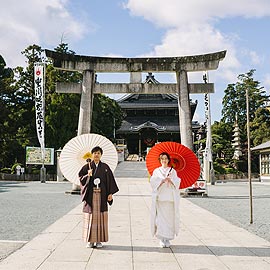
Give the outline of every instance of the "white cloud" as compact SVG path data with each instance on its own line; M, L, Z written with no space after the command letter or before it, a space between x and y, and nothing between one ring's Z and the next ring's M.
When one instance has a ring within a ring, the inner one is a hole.
M268 0L237 0L232 3L225 0L203 0L205 1L191 0L187 1L171 0L164 1L162 0L129 0L125 5L126 8L130 10L131 14L135 16L141 16L160 27L170 28L173 27L185 26L193 22L200 23L212 21L221 18L238 16L242 16L247 18L254 17L261 17L270 15L270 4Z
M255 51L249 51L249 53L248 53L252 63L256 65L257 65L263 62L263 58L258 55Z
M1 2L0 17L0 32L1 38L0 53L6 61L8 66L13 67L19 65L24 65L24 57L18 53L22 51L28 46L35 43L39 45L56 46L58 45L63 37L71 39L80 39L86 31L84 26L73 18L66 8L67 0L45 0L41 1L29 0L20 1L12 0Z
M269 91L270 87L270 73L266 74L265 73L262 84L267 90L267 93L270 94L270 89Z
M165 33L160 43L154 47L153 51L149 52L148 55L155 56L176 56L201 54L227 50L225 59L221 61L217 72L211 70L209 82L215 83L215 93L212 98L212 109L213 121L219 119L223 94L226 84L237 82L237 75L246 72L250 66L262 64L263 59L262 52L258 52L244 47L239 49L239 44L241 44L241 37L236 34L232 27L228 32L224 32L226 28L217 28L222 24L223 20L242 18L261 18L270 15L270 0L239 0L232 2L225 0L206 0L202 1L194 0L185 1L173 0L162 1L162 0L130 0L125 3L125 8L129 10L132 16L139 16L149 21L158 27L165 29ZM197 113L193 118L200 121L204 118L203 109L203 103L199 102ZM202 82L201 74L193 74L189 75L189 82ZM266 77L269 86L270 79ZM201 96L197 99L201 100Z
M155 46L153 51L148 54L155 56L177 56L201 54L224 50L227 50L226 58L220 64L219 73L218 77L228 80L233 79L233 74L242 72L239 58L242 56L235 44L239 37L232 33L226 34L220 31L216 26L218 21L227 18L235 17L256 18L270 15L270 2L266 0L239 0L229 4L227 0L207 0L203 1L191 0L187 1L171 0L164 1L158 0L130 0L124 5L133 16L141 16L159 27L166 29L166 32L160 44ZM244 55L249 55L252 64L257 64L262 60L256 52L245 49Z

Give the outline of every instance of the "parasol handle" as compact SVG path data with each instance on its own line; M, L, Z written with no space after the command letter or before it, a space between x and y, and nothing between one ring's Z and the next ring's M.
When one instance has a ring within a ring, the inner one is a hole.
M89 158L86 160L88 164L89 170L92 170L91 163L91 159Z
M168 173L167 177L168 177L170 173L173 168L174 167L171 167Z
M91 158L87 158L86 161L88 163L89 167L89 169L93 169L91 167L91 162L92 162Z

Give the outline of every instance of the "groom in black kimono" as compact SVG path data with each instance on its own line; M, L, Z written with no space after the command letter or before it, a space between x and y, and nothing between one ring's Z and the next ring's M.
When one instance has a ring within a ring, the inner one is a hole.
M87 243L87 247L95 247L99 248L103 246L101 242L108 242L108 204L111 205L113 201L113 194L119 191L118 187L110 167L105 163L100 161L103 151L101 147L97 146L91 150L92 156L92 161L87 159L88 163L82 167L79 173L79 177L81 186L81 193L83 204L83 212L84 216L83 229L83 238Z

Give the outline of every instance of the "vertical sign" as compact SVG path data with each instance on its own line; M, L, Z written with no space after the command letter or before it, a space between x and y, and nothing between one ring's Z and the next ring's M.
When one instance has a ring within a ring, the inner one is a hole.
M205 108L206 128L206 145L204 155L204 161L203 176L206 181L207 182L211 182L211 185L213 180L212 174L213 176L212 156L212 143L211 126L211 122L210 103L210 95L209 93L205 93L204 98L205 104ZM203 77L203 81L204 80L206 84L208 81L208 75L207 71Z
M35 101L36 121L36 126L38 139L41 147L42 159L43 161L45 157L45 145L44 130L45 124L44 126L45 118L45 89L44 84L45 86L44 73L44 64L42 63L35 63L34 68L34 79L35 97Z
M206 127L206 132L207 130L206 136L206 140L205 155L205 159L208 161L212 161L212 143L211 136L212 138L211 131L211 123L210 106L210 95L211 94L207 93L205 95L205 109Z

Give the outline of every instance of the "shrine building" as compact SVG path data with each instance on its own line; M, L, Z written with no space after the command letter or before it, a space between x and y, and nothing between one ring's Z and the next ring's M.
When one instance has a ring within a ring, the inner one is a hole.
M176 94L128 94L117 100L124 113L125 117L120 128L116 132L116 139L124 139L128 149L129 154L137 154L144 157L148 147L154 146L156 142L170 141L181 142L180 135L179 121L178 98ZM150 72L143 83L148 84L158 84L158 82ZM190 100L191 114L191 119L193 118L197 105L197 101ZM192 132L194 136L200 128L200 124L196 121L192 121Z

